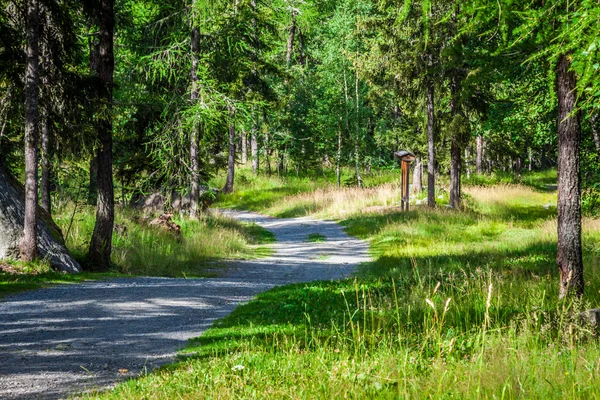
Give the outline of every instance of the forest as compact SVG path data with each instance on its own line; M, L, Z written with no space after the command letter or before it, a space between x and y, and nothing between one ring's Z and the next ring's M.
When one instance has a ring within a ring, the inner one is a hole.
M145 343L149 349L101 362L105 368L96 370L89 358L56 357L55 370L85 370L38 390L24 376L29 367L0 368L0 398L61 398L85 391L88 398L367 398L593 398L600 395L596 380L600 370L600 219L600 2L596 0L21 0L0 0L0 313L11 316L0 327L0 364L16 365L20 348L10 326L61 317L74 323L89 312L90 328L119 333L88 308L67 315L50 308L16 312L18 296L40 296L55 287L73 287L72 296L92 296L94 285L124 284L122 301L144 314L153 301L211 304L217 314L193 317L200 304L182 306L181 321L210 320L210 324L181 326L188 344ZM410 152L410 209L402 208L398 151ZM31 346L74 346L87 338L71 332L61 339L38 336L31 331ZM155 371L136 360L169 351L180 355L156 364L178 363ZM159 278L181 290L138 294L130 285L160 285ZM132 351L163 328L139 325ZM202 285L192 289L196 281L224 284L221 292ZM50 361L28 360L41 374ZM119 342L121 337L103 337L98 343ZM119 307L102 302L112 317ZM100 353L126 351L90 346ZM93 301L111 301L109 291ZM115 389L106 390L113 382L126 381ZM224 295L218 307L209 300Z

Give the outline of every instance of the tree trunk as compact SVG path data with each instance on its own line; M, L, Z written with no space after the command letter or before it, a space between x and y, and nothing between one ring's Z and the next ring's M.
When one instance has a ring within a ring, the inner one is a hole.
M476 172L477 174L481 174L483 173L483 169L484 147L484 141L483 136L479 135L478 135L476 139Z
M253 124L251 132L251 147L252 167L252 171L256 174L259 170L259 159L258 136L258 123L256 109L253 112L253 118L252 124Z
M522 158L519 156L518 156L515 163L515 170L518 178L520 179L522 176Z
M450 164L450 184L449 203L452 208L456 209L460 208L461 198L460 188L461 172L461 139L458 132L454 131L451 135ZM452 118L456 118L459 114L457 101L458 87L458 80L455 74L451 77L451 91L450 110Z
M42 143L41 162L41 207L51 216L51 185L50 181L51 169L51 164L50 162L51 158L50 133L48 121L48 113L46 109L43 114L40 122L41 132L41 145Z
M224 187L222 191L225 193L232 193L234 188L235 161L235 153L236 149L235 140L235 113L232 107L230 107L229 114L230 118L229 125L229 137L228 160L228 166L226 182Z
M99 78L98 96L102 103L103 110L99 113L100 119L97 123L98 153L98 172L97 176L98 192L96 220L88 254L89 269L95 271L104 271L109 270L112 246L112 237L114 222L114 192L112 170L112 120L111 116L114 62L113 42L114 34L114 0L100 0L98 20L99 26L99 57L97 65L97 70Z
M241 131L241 163L242 165L246 165L248 160L248 140L246 131L243 128Z
M290 26L288 39L287 43L286 60L286 64L288 68L289 68L291 61L291 59L296 31L296 11L294 8L292 11L292 18Z
M420 157L419 159L418 157L417 161L414 166L413 173L413 178L412 189L413 193L418 194L416 193L421 193L422 189L422 165Z
M278 155L277 170L279 175L281 176L285 173L284 158L284 152L280 149L278 149Z
M199 166L200 162L199 157L199 124L195 123L191 130L190 139L190 217L197 217L199 210L199 184ZM200 37L199 30L192 17L191 48L192 62L190 74L191 88L191 93L190 97L192 103L196 103L199 95L197 84L197 71L199 60ZM192 7L195 8L196 0L193 0Z
M337 187L340 188L341 186L341 167L342 145L342 130L343 129L339 128L338 133L338 144L337 148L336 167L336 173Z
M28 262L33 261L37 256L38 180L38 126L39 112L38 108L39 98L39 5L38 0L28 0L27 5L27 62L25 96L25 173L26 177L25 186L25 202L23 236L20 244L21 260Z
M434 89L433 85L430 81L427 86L427 115L428 119L427 123L428 143L428 207L436 207L435 188L435 123L434 100Z
M270 161L269 140L269 132L267 128L267 124L268 122L266 108L263 108L263 118L262 123L264 135L264 143L263 141L266 169L269 177L272 173Z
M600 127L598 126L599 122L599 114L598 112L594 112L590 119L591 126L593 137L594 142L596 149L596 151L600 153Z
M576 104L576 76L570 69L571 63L569 55L562 55L559 59L557 67L558 123L558 241L557 263L559 267L561 276L559 298L564 298L572 292L579 296L583 295L584 288L583 265L582 259L580 187L580 122L578 113L573 114Z

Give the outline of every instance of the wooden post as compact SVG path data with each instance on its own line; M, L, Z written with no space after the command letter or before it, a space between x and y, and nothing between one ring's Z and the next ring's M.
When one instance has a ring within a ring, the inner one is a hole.
M408 211L409 209L409 169L410 163L406 161L402 160L401 163L402 176L401 189L402 194L401 195L402 199L401 203L401 207L403 211Z
M395 157L399 159L401 167L401 207L402 211L409 211L409 179L410 163L416 159L414 155L407 151L394 152Z

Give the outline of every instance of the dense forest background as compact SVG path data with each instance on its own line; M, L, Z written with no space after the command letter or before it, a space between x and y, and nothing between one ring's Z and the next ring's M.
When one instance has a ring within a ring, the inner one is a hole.
M337 185L362 185L361 171L395 167L393 152L401 148L413 152L432 177L450 175L450 206L460 207L460 181L465 175L549 168L557 165L557 66L563 61L574 78L576 105L568 114L581 116L583 209L594 213L598 203L600 79L599 34L600 5L594 0L544 2L534 1L450 1L282 0L188 1L128 0L108 1L37 0L33 1L1 1L0 18L0 163L18 176L24 177L24 147L33 81L24 72L31 58L28 38L37 38L39 67L39 115L35 125L39 132L41 205L51 212L51 198L86 198L95 205L99 186L108 173L114 180L114 199L125 205L152 191L189 195L194 214L203 196L213 196L202 188L220 169L230 171L224 192L233 191L235 163L251 162L255 173L304 175L322 173L323 169L337 170ZM342 179L339 170L351 166L355 177ZM108 139L112 140L112 161L103 153Z

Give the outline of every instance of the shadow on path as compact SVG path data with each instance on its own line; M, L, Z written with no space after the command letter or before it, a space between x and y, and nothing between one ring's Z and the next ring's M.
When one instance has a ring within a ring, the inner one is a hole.
M123 379L138 375L173 360L177 350L183 347L189 338L196 337L211 326L214 321L230 313L238 304L249 301L254 295L278 285L305 281L338 279L351 275L359 263L369 261L367 243L347 236L335 222L313 220L309 218L275 219L252 213L222 211L226 215L239 220L257 223L275 234L274 254L268 258L249 261L232 262L225 277L212 279L128 278L71 285L61 285L11 296L0 303L0 399L61 398L87 389L109 387ZM319 233L327 238L323 243L307 243L307 236L312 233Z

